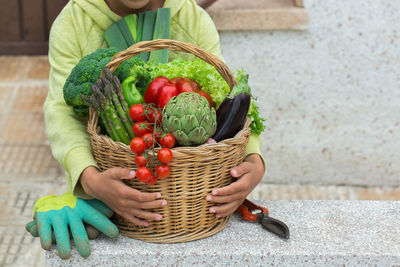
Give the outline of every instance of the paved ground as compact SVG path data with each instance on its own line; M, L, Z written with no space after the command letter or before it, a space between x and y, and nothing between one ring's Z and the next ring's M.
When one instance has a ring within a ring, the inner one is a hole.
M48 88L47 80L49 69L47 57L43 56L35 57L22 56L18 57L12 57L0 56L0 130L0 183L0 266L43 266L44 255L38 241L25 232L24 227L25 223L31 219L33 205L36 200L42 196L63 193L64 187L63 172L52 156L45 132L42 105L45 99ZM371 188L340 186L284 185L269 185L263 184L253 192L252 197L256 199L361 199L400 200L400 188Z
M52 156L45 132L42 105L46 96L48 85L47 81L49 68L47 57L0 57L0 126L1 130L0 135L0 245L0 266L43 266L44 255L38 241L25 232L24 224L31 219L33 204L39 197L51 194L60 194L63 190L63 173L57 163Z

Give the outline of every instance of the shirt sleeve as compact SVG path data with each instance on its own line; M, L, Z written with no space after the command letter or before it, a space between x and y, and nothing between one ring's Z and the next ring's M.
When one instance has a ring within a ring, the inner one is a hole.
M206 11L199 7L200 11L199 12L199 20L197 32L197 38L196 42L198 46L211 53L219 58L224 61L221 50L220 45L220 41L218 32L214 23L209 15Z
M72 192L76 195L81 197L88 198L78 182L80 175L85 168L89 166L97 166L93 156L89 136L87 132L87 121L79 118L73 112L72 107L67 105L64 100L63 93L63 86L71 70L79 61L82 56L77 40L76 33L73 28L73 24L67 13L62 12L53 24L50 34L49 45L49 60L50 64L49 85L49 91L43 107L44 111L47 134L51 145L52 152L57 161L61 164L64 169L67 182L67 190Z

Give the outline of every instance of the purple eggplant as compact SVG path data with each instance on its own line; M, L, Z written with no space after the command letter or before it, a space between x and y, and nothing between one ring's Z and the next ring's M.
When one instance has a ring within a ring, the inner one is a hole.
M216 112L217 122L217 130L212 138L218 142L222 140L234 137L244 126L249 109L250 105L251 97L248 93L241 93L232 98L226 97L222 104L218 108Z

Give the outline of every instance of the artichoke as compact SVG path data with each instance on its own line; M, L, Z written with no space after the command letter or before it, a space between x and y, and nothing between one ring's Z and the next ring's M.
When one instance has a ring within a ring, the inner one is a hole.
M184 92L170 99L166 106L164 108L162 117L163 129L167 132L171 133L176 139L177 143L184 146L197 145L202 144L216 132L216 113L214 108L210 108L209 104L206 98L194 92Z

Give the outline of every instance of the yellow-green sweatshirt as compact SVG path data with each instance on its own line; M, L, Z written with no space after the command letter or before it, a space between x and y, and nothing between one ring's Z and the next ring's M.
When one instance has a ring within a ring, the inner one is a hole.
M50 64L49 87L48 95L44 104L44 109L46 128L53 154L65 170L67 182L67 190L82 198L88 198L78 181L81 174L87 166L97 166L93 156L90 140L87 130L87 122L76 117L71 107L66 104L63 97L63 86L70 72L82 57L93 52L100 47L107 47L103 35L104 31L112 24L121 18L111 11L104 0L70 0L54 22L50 32L49 47L49 60ZM192 43L222 58L218 33L209 15L192 0L166 0L164 6L171 9L171 39ZM261 142L259 136L251 136L246 153L260 153ZM191 54L179 53L179 57L192 58ZM177 57L177 53L172 52L170 56L170 60Z

